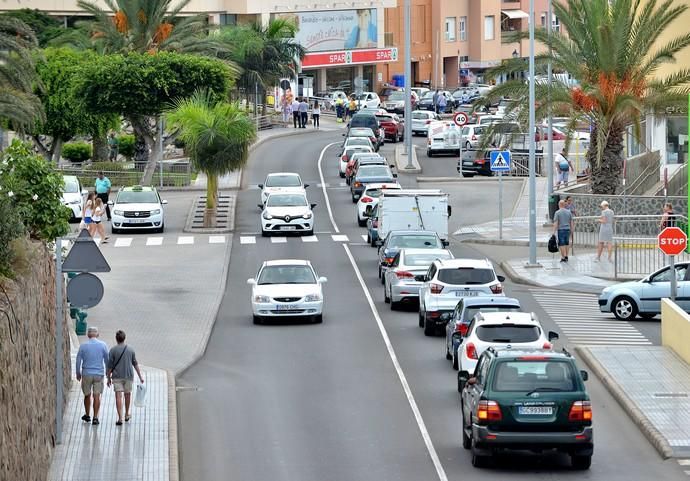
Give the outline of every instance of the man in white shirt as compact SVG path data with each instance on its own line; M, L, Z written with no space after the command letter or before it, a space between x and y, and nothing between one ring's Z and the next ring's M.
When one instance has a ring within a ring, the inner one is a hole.
M558 188L562 185L567 186L569 179L569 173L574 170L573 166L571 162L566 156L566 152L565 147L561 153L557 154L554 159L554 168L557 175L556 188Z

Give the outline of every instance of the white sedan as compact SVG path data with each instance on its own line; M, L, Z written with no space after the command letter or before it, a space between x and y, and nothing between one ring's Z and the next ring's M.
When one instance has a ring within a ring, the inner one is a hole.
M271 319L307 317L316 323L322 323L323 301L322 285L328 281L325 277L318 277L310 262L306 260L273 260L264 262L260 268L256 278L247 279L247 283L252 286L251 301L254 324L260 324L266 319Z
M300 192L305 193L304 189L310 185L303 183L299 174L287 172L269 173L263 184L258 185L261 190L261 199L262 203L265 203L268 196L273 193L284 192Z
M362 227L366 226L368 217L365 214L368 208L371 212L378 203L379 198L383 190L400 190L403 188L397 183L374 183L370 184L367 184L364 191L358 201L356 209L357 211L357 221L359 226Z
M268 236L273 233L298 232L308 235L313 235L314 225L314 220L312 210L317 204L309 204L306 195L302 192L288 192L284 193L275 193L268 196L265 204L257 204L262 211L261 218L262 232L262 236Z
M413 135L422 135L426 136L428 133L429 124L439 119L438 115L435 112L422 110L417 110L412 112L411 130Z

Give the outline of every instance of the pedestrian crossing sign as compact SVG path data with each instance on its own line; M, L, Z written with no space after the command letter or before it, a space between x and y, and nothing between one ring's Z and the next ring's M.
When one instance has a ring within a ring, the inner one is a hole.
M490 170L493 172L510 172L511 155L510 151L506 150L507 151L494 151L490 152Z

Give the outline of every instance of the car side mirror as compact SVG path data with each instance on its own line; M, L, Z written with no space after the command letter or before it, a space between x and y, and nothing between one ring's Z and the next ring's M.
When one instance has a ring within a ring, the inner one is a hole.
M310 184L304 184L304 188L308 188Z
M264 207L264 205L262 204L257 204L258 208L263 211Z
M548 338L550 342L554 341L559 339L559 334L553 331L549 331L548 334Z
M112 206L114 205L114 202L110 200L107 202L107 205Z
M462 342L463 336L461 332L454 332L452 336L452 340L454 341L458 340L456 341Z
M250 279L246 279L248 280L246 281L248 285L256 285L256 280L253 278L248 278Z
M86 189L82 189L81 191L81 195L84 195L82 196L88 195L89 191Z
M414 276L414 280L418 282L425 282L426 280L426 275L422 274L420 275L416 275Z
M393 173L392 176L393 178L397 178L398 176L398 174L397 173Z
M588 381L589 378L588 373L587 371L583 370L581 370L580 373L583 381Z
M505 282L506 278L504 276L498 275L497 278L499 282Z
M347 135L344 133L341 135L344 137Z
M397 167L393 164L390 164L389 167L391 168L395 168Z
M258 184L258 186L261 190L262 189L264 188L264 184Z
M444 247L448 247L450 243L448 240L442 240L442 244Z
M471 378L469 372L464 370L460 371L459 371L457 379L458 379L458 383L459 387L464 388L464 385L468 383Z
M311 205L310 203L310 208L313 209L318 205L316 203L312 203Z
M167 200L163 200L162 199L161 204L166 205L168 204L168 201Z
M318 283L322 284L327 282L327 278L322 276L318 278Z
M452 208L449 204L447 207L447 215L449 218L452 214Z

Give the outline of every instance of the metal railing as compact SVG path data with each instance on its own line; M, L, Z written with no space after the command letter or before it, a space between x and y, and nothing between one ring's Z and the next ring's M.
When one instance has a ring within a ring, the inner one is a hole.
M157 163L154 175L151 184L162 187L185 187L191 185L192 177L192 170L190 162L163 162L161 171L161 163ZM104 171L104 175L111 181L113 187L138 185L141 181L142 176L146 163L122 163L122 169ZM99 170L88 166L81 168L71 166L69 167L62 167L58 169L62 175L73 175L78 177L82 185L86 187L93 186Z

